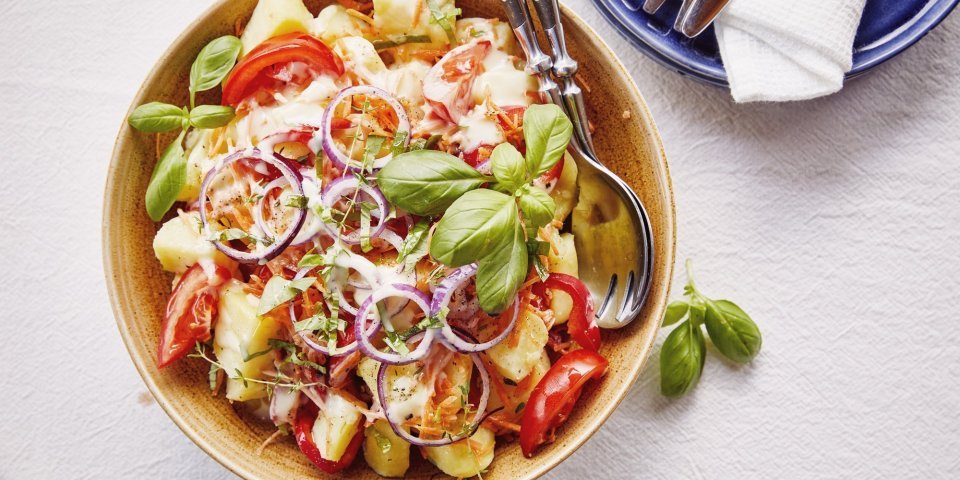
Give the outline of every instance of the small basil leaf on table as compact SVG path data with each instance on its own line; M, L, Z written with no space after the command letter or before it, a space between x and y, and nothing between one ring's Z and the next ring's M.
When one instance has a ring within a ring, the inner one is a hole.
M185 114L182 108L177 106L160 102L151 102L138 106L128 118L128 123L133 127L143 132L150 133L160 133L170 131L181 127Z
M704 305L699 303L695 303L690 306L689 317L690 321L694 323L698 327L704 324L705 310L706 310Z
M519 224L517 207L513 197L487 189L469 191L453 203L438 223L431 239L430 253L436 260L449 266L456 267L468 264L488 256L493 252L503 252L511 250ZM526 258L526 245L521 241L522 257Z
M505 192L512 193L526 183L524 158L512 144L504 143L495 147L491 154L491 162L492 172L498 183L498 189Z
M181 131L177 138L167 146L155 166L146 191L145 202L147 213L153 221L160 221L166 212L172 207L186 182L187 167L182 142L186 132Z
M761 350L762 338L758 327L746 313L735 304L726 300L711 300L706 302L705 323L710 339L719 352L729 359L739 363L746 363L753 359Z
M510 240L501 244L498 248L479 260L476 282L477 296L481 308L486 312L491 315L500 313L510 305L527 276L529 269L527 249L521 224L514 214L512 224L504 234Z
M700 378L705 358L705 341L701 329L690 321L686 321L673 330L668 336L661 349L660 363L661 385L661 391L663 395L671 397L678 397L687 393L695 387Z
M416 150L399 155L392 159L377 175L378 185L386 198L394 205L416 215L436 215L445 211L451 204L465 193L478 188L483 184L489 182L491 178L480 173L458 158L444 152L429 150Z
M534 228L542 227L552 221L556 210L556 204L552 197L544 190L538 187L532 186L524 186L521 190L521 194L519 198L519 205L527 224Z
M546 104L544 105L533 105L526 109L523 120L523 128L526 145L526 169L530 180L538 177L552 168L562 157L571 137L572 131L572 124L558 105Z
M214 39L204 47L199 53L191 67L189 88L191 107L195 104L195 93L212 89L220 84L233 68L241 49L241 42L237 37L228 35Z
M233 108L229 106L213 105L200 105L190 111L189 116L190 124L196 128L209 129L221 127L229 123L235 117L235 112Z
M667 307L665 315L661 326L664 327L672 325L683 319L687 314L690 308L690 306L688 302L682 300L678 300L670 303Z

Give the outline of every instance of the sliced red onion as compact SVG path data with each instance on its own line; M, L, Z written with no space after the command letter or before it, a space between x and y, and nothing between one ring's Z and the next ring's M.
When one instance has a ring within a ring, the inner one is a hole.
M285 160L291 160L275 152L275 147L280 144L289 143L300 143L307 147L308 152L306 160L311 163L316 162L316 149L311 148L310 143L314 133L319 129L311 126L303 126L284 132L280 132L272 134L264 138L257 146L260 151L271 153Z
M332 137L332 122L338 106L344 99L354 95L360 95L376 97L385 101L396 113L398 117L397 131L407 133L404 143L404 147L409 143L410 123L402 104L384 90L370 85L361 85L346 88L340 91L329 104L324 113L321 128L318 133L322 136L321 146L327 157L338 167L342 169L359 169L360 166L337 146ZM392 152L382 157L374 159L371 169L379 169L386 165L392 158Z
M377 211L370 215L380 219L375 226L372 226L370 234L371 238L380 236L386 227L386 222L381 219L386 216L389 209L386 199L383 194L377 187L363 184L354 176L344 176L332 181L323 190L321 197L323 205L328 208L333 206L340 198L348 195L352 192L359 190L373 199L377 206ZM360 230L355 230L347 234L341 234L335 225L325 224L331 235L338 236L345 244L356 245L361 243Z
M388 243L393 248L398 251L402 248L403 243L403 239L396 233L388 229L384 229L378 237Z
M278 169L291 187L294 194L304 195L299 172L293 169L284 161L271 154L266 154L255 148L249 148L235 152L222 160L215 168L208 172L202 184L199 199L199 210L205 233L209 234L214 232L208 221L206 209L209 188L213 181L223 169L240 160L249 159L266 163ZM283 235L275 239L273 243L259 252L246 252L235 249L220 241L213 241L214 246L226 255L238 261L250 263L270 260L280 254L292 241L297 235L304 222L306 215L304 209L295 209L293 222Z
M315 341L312 335L305 331L297 331L297 333L307 346L326 356L337 357L347 355L357 350L359 343L355 340L347 345L330 350L326 344ZM293 279L296 280L303 278L316 267L305 267L297 272ZM295 310L294 303L290 301L289 310L289 315L292 322L296 322L301 321L296 314ZM367 331L366 335L371 335L376 332L372 328Z
M432 440L422 439L414 436L401 427L404 419L395 419L391 417L386 391L389 391L386 379L389 365L385 363L380 364L377 376L377 389L378 399L386 419L395 433L410 444L423 447L431 447L447 445L459 441L472 435L486 417L484 414L486 410L490 394L490 378L478 354L469 354L481 377L482 389L480 397L472 426L467 432L461 435Z
M335 266L342 268L355 270L368 285L375 285L379 286L383 281L381 273L374 264L364 257L344 251L334 259ZM349 303L343 293L342 287L333 282L327 287L337 296L340 303L340 308L354 315L358 314L358 308Z
M516 324L519 314L520 301L518 296L513 303L510 323L497 336L487 342L479 343L466 341L455 333L449 324L444 319L440 333L442 342L460 353L474 353L486 350L500 343L509 336ZM449 303L454 292L464 286L477 273L477 264L471 264L459 268L455 270L443 280L434 292L431 304L430 315L438 315Z
M308 208L306 208L306 217L302 226L298 234L291 242L290 246L300 246L310 242L322 234L327 234L329 233L319 217ZM262 213L263 211L263 203L268 195L273 189L286 186L290 183L283 177L280 177L265 185L262 190L262 196L258 201L254 210L254 218L257 225L265 234L272 237L275 233L272 227L264 221ZM305 196L309 196L308 188L312 188L315 192L319 192L319 186L317 186L316 180L306 172L301 169L302 186Z
M426 294L412 286L403 284L393 284L378 288L361 305L355 321L356 335L361 351L367 356L386 364L399 365L409 364L423 358L428 352L436 336L436 329L427 329L422 339L415 349L404 355L382 351L375 348L370 341L372 335L371 331L379 330L382 324L380 318L373 318L368 327L364 328L371 309L376 303L390 297L404 297L418 305L426 315L430 315L430 299Z

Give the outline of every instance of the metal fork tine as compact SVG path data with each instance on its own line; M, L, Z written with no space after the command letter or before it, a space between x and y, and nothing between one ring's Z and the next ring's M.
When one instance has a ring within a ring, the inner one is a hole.
M645 0L643 5L643 9L646 13L650 14L654 14L667 0Z
M633 308L635 273L631 270L627 276L625 288L625 292L621 306L617 314L617 318L618 322L622 322L624 317L630 315Z
M605 296L599 309L596 311L595 316L598 318L602 318L606 312L607 308L610 306L615 295L618 281L617 275L614 273L611 277L607 292Z

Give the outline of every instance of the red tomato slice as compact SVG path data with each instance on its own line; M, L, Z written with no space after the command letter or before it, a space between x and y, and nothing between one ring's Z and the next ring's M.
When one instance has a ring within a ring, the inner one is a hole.
M326 473L334 474L347 468L352 464L363 442L364 437L362 428L359 428L342 456L336 463L323 458L312 437L312 429L317 416L318 410L314 403L309 402L298 409L294 429L295 438L300 449L315 466Z
M183 357L194 348L197 342L207 342L211 337L212 321L217 312L217 305L219 297L219 286L231 277L230 271L222 267L216 266L213 276L209 277L200 264L194 264L183 275L174 289L168 302L161 330L161 335L158 352L158 367L162 368Z
M579 279L570 275L559 273L552 273L543 284L543 288L560 290L570 295L573 301L573 305L567 325L569 334L581 347L595 351L599 350L601 343L600 331L594 314L595 310L589 290Z
M522 414L520 430L520 438L521 450L526 457L531 457L538 446L546 442L553 431L567 419L581 393L582 388L589 379L602 376L608 365L608 361L594 351L580 349L566 354L553 364L546 374L534 388Z
M474 81L481 68L483 58L487 55L490 45L490 41L480 41L459 46L445 54L429 71L423 81L423 95L426 102L433 106L438 116L445 120L455 123L473 106L472 91Z
M272 38L262 43L247 54L234 68L226 80L223 88L222 105L236 106L246 98L263 88L273 92L287 83L305 84L313 79L294 77L288 82L272 78L270 74L293 62L303 62L314 76L328 71L341 76L344 70L341 59L322 42L308 34L296 32Z

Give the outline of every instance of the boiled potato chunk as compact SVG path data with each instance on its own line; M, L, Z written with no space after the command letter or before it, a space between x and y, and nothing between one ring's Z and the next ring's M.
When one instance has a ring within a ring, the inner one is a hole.
M262 42L270 38L292 32L308 32L308 26L313 20L313 16L305 6L302 0L259 0L255 9L241 36L242 49L241 56L245 55Z
M530 395L535 387L546 374L551 365L548 354L542 350L539 362L533 368L528 376L519 382L515 386L507 384L503 386L507 395L511 401L510 412L515 412L517 406L528 401ZM487 411L492 411L505 406L499 395L493 394L490 398Z
M326 6L309 25L309 33L329 44L334 42L338 38L349 36L362 36L365 23L355 17L348 14L346 8L337 4Z
M273 367L273 356L263 355L244 361L249 355L269 349L269 338L279 338L283 326L271 317L257 317L257 311L260 299L256 296L247 292L241 282L232 279L226 283L221 291L218 310L218 316L214 336L214 352L228 378L226 382L226 398L235 401L246 401L266 397L267 391L264 384L248 381L252 379L262 379L263 371ZM237 372L248 380L244 385Z
M388 70L371 42L361 37L353 36L338 39L332 47L344 62L346 70L355 74L366 83L381 86L380 76Z
M155 255L164 270L177 273L182 273L195 264L202 260L211 262L231 269L235 267L235 262L216 249L211 242L203 238L201 234L201 224L198 212L186 212L165 222L154 237L153 246Z
M440 447L425 447L427 459L441 470L445 474L458 478L469 478L477 475L490 465L494 457L495 438L493 432L481 426L469 439ZM468 441L472 443L472 447L468 445Z
M475 82L472 94L476 103L480 104L488 98L495 104L502 107L509 106L528 106L531 102L533 93L537 92L538 86L536 79L524 71L509 67L500 67L484 72L478 76Z
M410 466L410 444L405 441L395 434L387 421L381 419L366 428L363 448L365 461L376 473L384 477L402 477Z
M342 457L351 441L357 433L362 417L360 410L352 403L340 396L328 390L323 406L313 426L312 435L322 458L332 462L337 462Z
M476 18L464 18L457 20L455 27L458 39L463 39L464 42L474 39L490 41L493 49L512 54L517 53L517 45L516 38L509 24L498 19Z
M433 390L419 381L422 368L418 363L412 363L407 365L390 367L385 380L389 386L387 394L391 417L398 420L404 420L421 415L425 404L433 394ZM377 361L364 357L357 366L357 373L364 381L378 403L377 375L381 364Z
M554 219L563 222L573 209L577 202L578 196L578 188L577 184L578 170L576 163L567 152L564 157L564 165L553 191L552 190L551 195L555 202L556 207Z
M564 273L575 277L579 277L578 260L573 233L565 233L556 236L553 241L557 248L557 253L552 248L549 254L550 268L551 272ZM568 319L573 306L573 302L570 296L564 292L559 290L552 290L552 297L550 306L554 313L557 324L565 323Z
M539 317L526 311L521 311L514 331L502 342L486 351L488 357L502 376L516 383L526 377L540 361L541 354L548 340L548 332L545 324Z
M420 1L400 0L373 0L374 8L374 28L384 37L407 35L428 35L435 44L447 44L449 41L443 29L435 23L431 22L432 17L425 0ZM455 25L454 13L455 7L453 0L436 0L436 5L440 11L448 14L449 21L451 26Z

